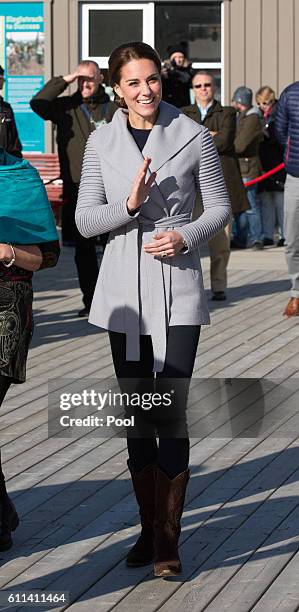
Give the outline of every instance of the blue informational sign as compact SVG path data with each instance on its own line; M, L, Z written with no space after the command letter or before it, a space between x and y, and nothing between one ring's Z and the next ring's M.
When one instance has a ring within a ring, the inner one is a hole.
M23 152L45 152L45 129L44 122L31 109L29 103L32 97L44 84L44 52L45 46L44 23L44 8L42 2L34 2L30 3L20 2L9 3L0 1L0 64L4 67L6 80L5 84L4 97L12 106L14 111L19 134L23 147Z

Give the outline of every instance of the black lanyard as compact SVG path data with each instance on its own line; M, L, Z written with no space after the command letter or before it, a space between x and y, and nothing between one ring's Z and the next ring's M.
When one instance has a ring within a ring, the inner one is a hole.
M96 129L107 123L106 117L108 105L108 103L105 103L103 107L103 116L102 120L98 121L95 121L86 105L83 102L80 106L81 110L83 111L89 122Z

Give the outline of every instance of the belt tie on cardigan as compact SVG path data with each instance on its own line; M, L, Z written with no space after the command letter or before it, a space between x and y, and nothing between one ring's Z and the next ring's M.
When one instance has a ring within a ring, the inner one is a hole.
M176 229L190 222L190 213L183 213L154 221L141 215L127 226L127 247L129 251L129 258L132 263L132 267L127 267L126 291L125 306L126 348L126 360L131 361L140 361L140 318L139 295L139 266L138 235L144 231L162 231ZM170 307L170 280L171 268L167 258L163 259L146 254L149 287L151 302L151 332L154 360L153 372L161 372L164 367L166 352L167 333Z

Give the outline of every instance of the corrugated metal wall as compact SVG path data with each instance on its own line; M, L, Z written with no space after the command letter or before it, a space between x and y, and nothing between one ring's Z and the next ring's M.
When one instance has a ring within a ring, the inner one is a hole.
M78 9L78 0L52 0L53 22L52 21L53 33L53 49L52 53L53 65L53 74L67 74L74 70L78 61L79 36Z
M275 91L278 96L284 87L295 80L299 80L299 0L224 0L225 46L224 60L225 72L225 101L228 103L234 90L237 86L245 84L252 88L254 92L262 85L270 85Z

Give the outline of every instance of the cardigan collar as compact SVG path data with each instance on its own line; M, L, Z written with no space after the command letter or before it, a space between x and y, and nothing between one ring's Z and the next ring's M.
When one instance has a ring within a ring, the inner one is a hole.
M111 122L104 128L107 132L105 139L99 139L99 144L102 155L107 158L110 164L131 180L135 177L145 157L150 157L152 161L150 167L152 172L157 171L169 160L174 157L191 141L201 133L202 128L187 117L178 109L162 101L159 107L159 114L156 122L152 129L142 153L135 142L127 127L128 111L124 109L120 109L115 113ZM124 157L124 148L127 152ZM99 130L99 137L102 131Z
M101 153L107 160L131 185L140 169L145 157L151 157L151 162L147 179L153 171L157 172L157 179L151 187L151 197L165 209L165 200L158 186L159 182L159 171L170 159L174 157L202 132L203 128L184 115L180 110L161 100L157 120L151 131L143 151L140 151L132 135L127 128L128 111L124 109L117 110L110 124L99 130L99 138L98 142ZM107 136L101 140L101 132L104 128Z
M157 171L168 161L179 153L191 141L202 132L198 125L194 125L180 110L165 102L161 102L159 108L159 113L155 124L152 129L149 137L143 151L143 156L151 157L152 161L151 166L153 171Z

